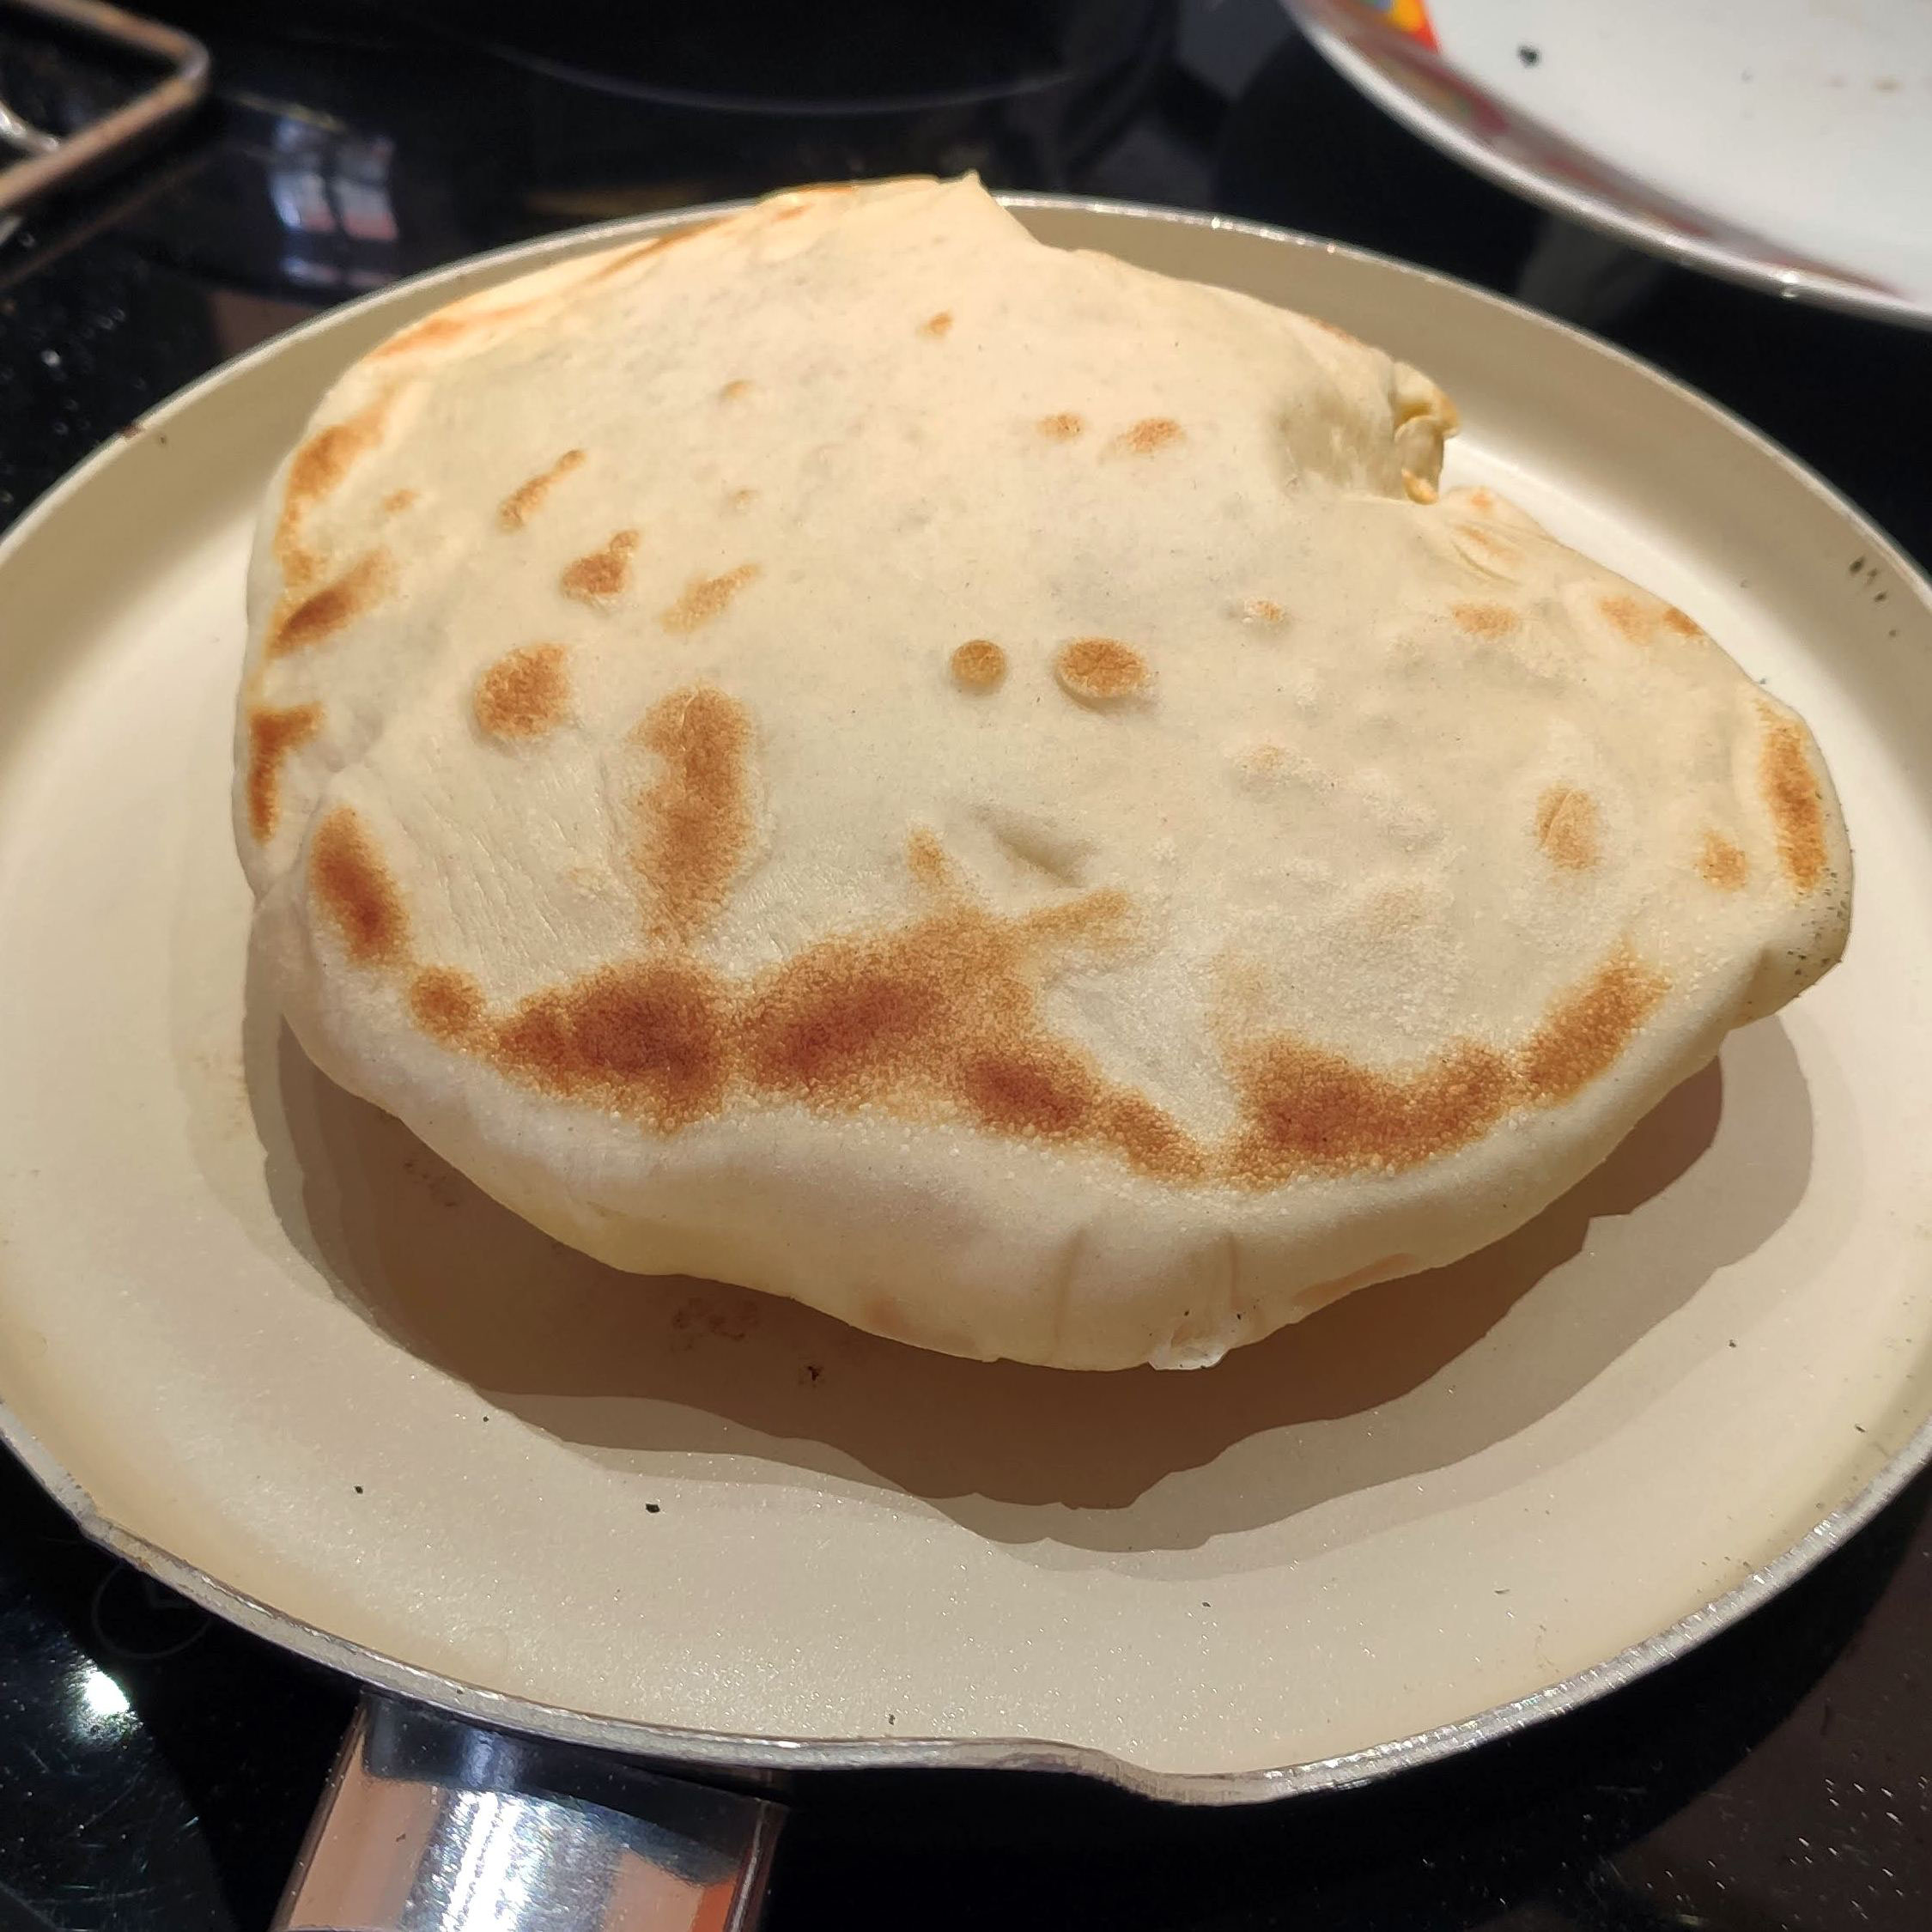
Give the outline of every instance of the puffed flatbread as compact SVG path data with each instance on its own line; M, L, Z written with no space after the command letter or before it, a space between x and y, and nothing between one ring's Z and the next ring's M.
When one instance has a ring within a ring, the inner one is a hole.
M562 1240L627 1269L704 1275L796 1297L872 1331L956 1353L1093 1369L1204 1364L1353 1287L1455 1258L1512 1230L1581 1177L1735 1026L1792 999L1841 952L1851 889L1845 830L1812 737L1683 613L1571 550L1486 491L1436 495L1449 402L1418 373L1319 323L1232 293L1037 244L971 180L814 190L497 286L404 330L341 378L272 486L252 568L235 800L261 962L303 1047L334 1079L391 1111L495 1197Z

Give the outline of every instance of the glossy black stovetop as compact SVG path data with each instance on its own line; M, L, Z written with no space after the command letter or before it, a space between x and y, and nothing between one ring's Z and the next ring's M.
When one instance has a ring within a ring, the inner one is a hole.
M265 10L233 0L180 0L163 10L211 42L218 100L179 137L0 244L0 525L96 444L185 381L324 305L453 257L575 222L840 175L977 167L991 182L1217 209L1340 237L1511 291L1588 324L1712 394L1796 451L1931 563L1932 339L1811 311L1668 270L1580 235L1445 162L1357 100L1265 0L1018 0L971 8L741 0L374 5L346 0ZM1932 1622L1932 1486L1921 1481L1859 1539L1766 1611L1648 1683L1514 1744L1370 1791L1247 1814L1182 1814L1079 1789L952 1779L807 1790L781 1851L770 1927L1431 1929L1917 1932L1932 1920L1932 1701L1919 1650ZM89 1547L13 1464L0 1458L0 1931L263 1927L352 1701L349 1688L213 1622ZM22 16L0 11L0 99L56 126L112 99L125 78L22 31Z

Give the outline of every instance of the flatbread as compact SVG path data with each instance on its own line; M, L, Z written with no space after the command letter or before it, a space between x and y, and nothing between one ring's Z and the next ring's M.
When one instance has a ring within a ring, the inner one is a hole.
M1437 492L1450 404L1422 375L1323 325L1231 293L1036 244L970 179L785 193L722 221L544 270L417 322L347 372L274 482L252 562L235 799L261 963L301 1043L331 1077L392 1112L493 1195L562 1240L626 1269L705 1275L796 1297L874 1332L956 1353L1093 1369L1204 1364L1356 1286L1455 1258L1510 1230L1580 1178L1734 1026L1781 1005L1836 961L1849 925L1845 831L1812 738L1682 612L1574 553L1486 491Z

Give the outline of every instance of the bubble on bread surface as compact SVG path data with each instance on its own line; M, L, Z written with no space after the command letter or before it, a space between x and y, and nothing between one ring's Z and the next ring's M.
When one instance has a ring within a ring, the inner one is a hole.
M1143 697L1151 690L1154 680L1151 668L1139 652L1117 640L1101 635L1072 640L1060 649L1054 659L1054 676L1063 691L1089 708L1106 709Z
M953 682L963 690L981 695L990 693L1002 683L1007 674L1007 655L1000 646L990 640L981 638L966 641L955 648L949 658L949 667Z

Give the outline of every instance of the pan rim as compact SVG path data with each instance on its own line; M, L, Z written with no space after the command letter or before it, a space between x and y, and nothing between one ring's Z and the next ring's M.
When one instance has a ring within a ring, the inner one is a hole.
M665 1768L760 1785L787 1772L898 1770L1027 1770L1074 1776L1155 1801L1200 1806L1238 1806L1360 1786L1396 1772L1438 1762L1591 1703L1668 1663L1751 1613L1863 1528L1932 1461L1932 1417L1854 1494L1777 1558L1662 1630L1555 1684L1455 1722L1339 1755L1255 1771L1171 1771L1140 1765L1106 1750L1043 1739L787 1738L696 1729L574 1710L464 1683L333 1635L230 1587L103 1516L88 1494L0 1399L0 1438L88 1539L211 1613L298 1656L371 1686L480 1724L619 1753ZM1024 192L999 196L1007 207L1165 223L1226 232L1347 258L1484 303L1633 373L1706 416L1815 498L1925 605L1932 609L1932 582L1893 541L1832 485L1775 441L1688 385L1587 332L1473 284L1366 250L1256 222L1098 197ZM242 372L376 307L468 280L497 264L533 267L595 247L714 217L746 204L733 200L597 224L465 258L329 310L202 376L137 421L140 429L161 428ZM52 487L0 538L0 568L119 452L123 437L113 437Z

